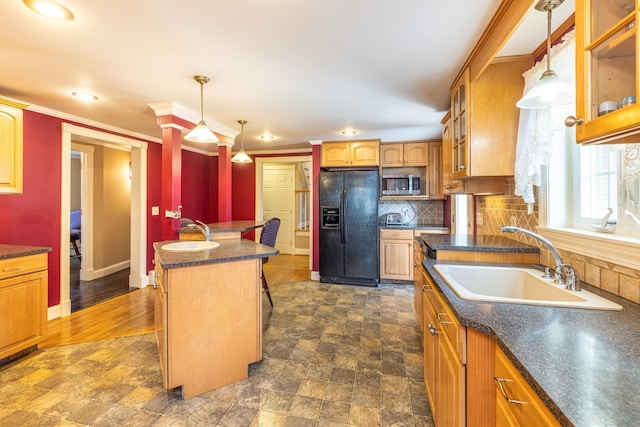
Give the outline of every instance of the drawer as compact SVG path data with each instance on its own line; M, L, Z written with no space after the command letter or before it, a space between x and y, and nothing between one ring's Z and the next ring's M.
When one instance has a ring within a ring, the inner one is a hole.
M495 363L495 368L496 402L498 409L498 421L502 417L515 421L516 425L555 426L559 426L559 424L551 412L533 390L500 348L496 348Z
M41 254L38 254L0 260L0 279L12 277L34 272L45 270L47 269L47 256L46 252Z
M437 327L442 330L452 348L457 354L461 363L466 364L466 329L453 314L451 310L442 297L425 270L423 273L423 279L426 287L425 294L429 300L435 311L438 322Z
M413 239L413 230L405 229L380 229L380 239L405 239L409 240Z

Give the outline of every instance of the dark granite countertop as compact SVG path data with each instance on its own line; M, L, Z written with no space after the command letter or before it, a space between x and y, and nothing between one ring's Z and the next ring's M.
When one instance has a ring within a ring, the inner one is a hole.
M277 255L280 252L276 249L247 239L221 239L216 241L221 245L212 249L193 251L168 251L162 250L162 245L175 242L176 240L156 242L153 245L162 268L167 269L206 264L218 263L257 258L263 258Z
M625 426L638 425L640 418L640 306L584 283L584 289L618 303L623 307L623 311L609 311L470 301L459 298L434 269L433 265L440 263L457 264L453 262L426 260L423 265L438 287L462 324L492 336L533 388L562 424L570 426Z
M50 252L51 248L47 247L43 247L27 246L20 245L0 244L0 259L7 259L25 256L43 253Z
M449 227L445 227L440 225L436 225L423 223L411 223L407 225L387 225L384 223L380 223L379 226L380 229L399 229L422 230L431 230L441 232L449 232Z
M431 249L436 250L477 251L475 252L507 252L530 253L539 253L539 248L529 245L498 235L481 235L459 234L425 234L420 237Z

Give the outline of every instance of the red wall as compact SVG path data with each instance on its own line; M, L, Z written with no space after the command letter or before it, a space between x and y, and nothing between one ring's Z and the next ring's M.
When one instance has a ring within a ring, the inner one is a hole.
M24 153L23 195L0 195L0 243L21 245L50 247L49 260L49 280L48 306L60 304L60 273L61 151L62 119L30 111L24 111L23 147ZM210 223L217 221L217 189L218 157L202 155L182 150L182 203L184 216ZM162 212L156 216L151 216L151 207L161 205L161 161L162 145L148 142L147 157L147 272L153 268L153 242L161 240L161 224ZM253 220L255 212L255 164L232 164L232 220Z
M49 292L48 296L49 306L58 304L60 300L59 290L60 276L60 227L61 149L61 120L37 113L24 110L23 141L23 194L9 195L0 195L0 243L49 247L53 250L49 254Z

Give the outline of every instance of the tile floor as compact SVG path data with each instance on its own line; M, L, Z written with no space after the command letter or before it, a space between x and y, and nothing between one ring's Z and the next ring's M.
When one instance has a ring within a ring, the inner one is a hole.
M316 282L298 282L271 287L275 307L264 304L263 360L250 366L248 379L187 400L181 400L179 390L164 391L154 337L150 334L39 350L0 368L0 426L9 426L366 426L433 426L422 380L423 373L421 341L413 308L413 288L405 285L382 285L376 288L323 284Z

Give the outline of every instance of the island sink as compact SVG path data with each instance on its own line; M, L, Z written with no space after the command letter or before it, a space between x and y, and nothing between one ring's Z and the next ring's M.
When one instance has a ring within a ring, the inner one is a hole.
M574 291L568 290L562 285L554 284L552 279L543 278L541 272L532 268L509 267L499 266L483 266L444 264L438 264L433 267L457 295L462 299L489 302L536 305L607 310L622 310L621 306L597 295L587 291Z

